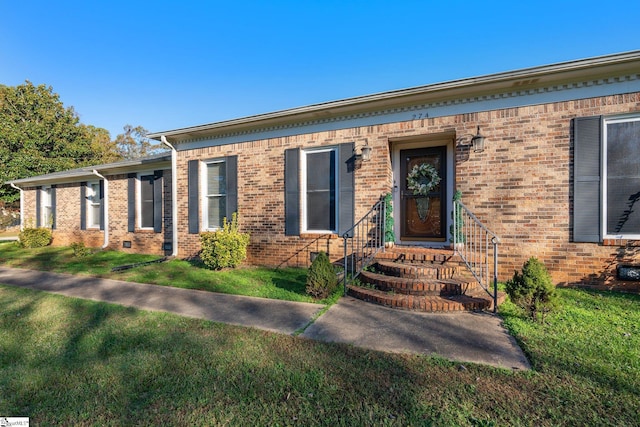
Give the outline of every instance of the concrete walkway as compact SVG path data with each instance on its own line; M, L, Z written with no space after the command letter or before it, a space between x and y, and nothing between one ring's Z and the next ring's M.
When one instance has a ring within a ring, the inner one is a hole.
M10 285L55 293L67 296L107 302L149 310L162 311L219 322L251 327L290 335L306 327L301 336L316 340L347 343L355 346L388 352L397 352L436 355L455 361L479 363L509 369L530 369L529 363L515 341L501 325L500 319L494 315L481 313L417 313L381 307L348 297L343 298L317 319L313 321L323 307L317 304L303 303L239 296L96 278L0 267L0 284Z

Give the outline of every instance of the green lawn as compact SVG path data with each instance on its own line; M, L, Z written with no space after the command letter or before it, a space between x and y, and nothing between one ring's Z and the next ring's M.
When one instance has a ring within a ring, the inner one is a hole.
M0 285L0 415L29 416L33 425L224 425L237 426L272 425L339 426L343 425L534 426L571 425L631 426L640 424L640 297L611 293L593 293L577 290L559 290L563 310L549 316L547 325L532 324L522 319L510 303L501 306L505 322L522 343L534 367L532 372L515 372L478 365L453 363L434 357L386 354L345 345L316 342L301 338L83 300Z
M135 282L250 296L305 302L330 303L329 299L325 300L315 300L305 292L306 269L294 268L275 269L258 267L249 267L219 271L212 271L197 263L177 259L162 263L156 263L120 272L111 272L112 267L156 260L161 257L150 255L132 254L116 251L98 251L86 257L76 257L70 247L48 247L36 249L22 249L14 242L0 243L0 265L12 267L75 274L82 274Z

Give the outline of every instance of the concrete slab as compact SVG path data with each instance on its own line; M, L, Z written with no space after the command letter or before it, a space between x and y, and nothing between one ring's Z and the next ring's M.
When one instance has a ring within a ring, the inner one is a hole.
M529 363L515 341L502 326L499 317L483 313L419 313L385 308L346 296L306 328L302 336L320 341L348 343L360 347L383 351L435 355L455 361L485 364L508 369L530 369ZM324 306L316 304L302 303L229 295L113 280L37 271L0 267L0 283L55 293L67 296L107 302L149 310L170 312L185 316L256 328L290 335L308 325Z
M492 314L464 312L452 313L420 313L393 309L375 305L349 297L344 297L304 331L303 336L315 340L346 343L356 346L381 351L432 355L436 355L455 361L479 363L509 369L530 369L530 364L512 336L502 327L500 318Z
M301 303L224 294L105 279L0 267L0 283L55 293L67 296L107 302L149 310L170 312L190 317L201 318L219 322L257 328L280 333L291 334L306 326L324 306L318 304Z

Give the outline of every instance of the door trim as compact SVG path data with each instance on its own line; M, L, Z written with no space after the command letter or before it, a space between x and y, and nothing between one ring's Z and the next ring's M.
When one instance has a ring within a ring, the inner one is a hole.
M391 141L392 159L393 185L392 195L394 211L394 231L397 230L396 234L396 244L406 244L433 247L449 247L449 241L448 231L451 224L451 214L452 210L451 201L453 197L455 182L455 153L454 146L455 138L449 134L439 135L423 135L420 137L413 137L409 140ZM400 189L397 179L401 176L400 171L400 151L409 149L437 147L438 146L446 146L446 178L445 201L446 205L445 210L445 218L446 222L445 229L447 237L444 242L434 241L402 240L400 234L401 220L402 214L399 209L402 209L400 198Z

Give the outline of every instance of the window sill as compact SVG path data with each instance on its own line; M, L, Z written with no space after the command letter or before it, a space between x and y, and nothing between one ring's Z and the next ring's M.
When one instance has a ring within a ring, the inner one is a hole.
M640 240L630 239L604 239L602 244L604 245L602 246L631 246L640 247Z
M147 229L149 228L142 229L136 228L134 232L134 233L139 234L155 234L155 233L154 229Z
M337 239L339 238L338 234L332 233L319 233L305 232L307 233L302 233L300 234L300 238L305 239Z

